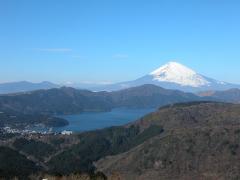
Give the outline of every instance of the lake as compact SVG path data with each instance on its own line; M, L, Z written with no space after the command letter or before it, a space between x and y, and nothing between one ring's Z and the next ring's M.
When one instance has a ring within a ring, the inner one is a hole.
M65 115L57 116L69 121L69 125L67 126L57 128L53 128L54 133L55 132L60 132L64 130L67 130L75 132L80 132L92 130L101 129L106 127L123 125L136 120L145 115L156 110L152 108L138 109L116 108L109 112L85 112L80 114L70 115Z

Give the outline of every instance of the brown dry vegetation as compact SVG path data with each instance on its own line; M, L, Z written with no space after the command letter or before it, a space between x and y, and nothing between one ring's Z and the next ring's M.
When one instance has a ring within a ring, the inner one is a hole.
M162 125L164 129L164 133L151 138L140 145L124 153L113 156L106 157L95 163L99 170L111 177L113 172L120 174L122 179L132 180L151 179L201 179L240 179L240 105L216 103L199 103L201 104L183 105L177 105L166 108L162 108L158 111L143 118L135 124L140 125L144 129L154 124Z

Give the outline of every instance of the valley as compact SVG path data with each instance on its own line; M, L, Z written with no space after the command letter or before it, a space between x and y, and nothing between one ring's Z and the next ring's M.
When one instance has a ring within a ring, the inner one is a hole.
M86 90L79 90L72 88L66 87L43 90L32 91L23 93L3 95L0 96L0 105L1 127L22 128L29 126L41 127L52 128L63 127L69 124L67 120L63 119L61 115L70 115L89 112L110 112L114 109L119 108L134 109L139 109L139 113L143 109L152 109L169 104L180 102L186 102L213 99L210 97L200 97L190 93L186 93L175 90L169 90L153 85L142 85L144 86L135 87L118 91L110 92L94 92ZM111 119L113 123L108 125L115 125L114 119ZM135 119L134 115L132 119L126 118L130 121ZM140 115L144 115L144 113L140 113Z
M239 177L239 172L240 134L240 106L235 104L207 102L194 102L190 103L183 103L161 107L156 111L145 116L136 121L124 126L120 126L70 135L42 135L40 134L20 136L13 134L1 134L1 142L4 153L13 153L12 148L16 155L12 155L13 161L7 160L15 166L22 161L24 157L32 157L28 162L35 164L32 168L28 168L28 172L24 172L23 176L28 176L32 173L43 172L47 174L60 174L65 175L78 172L84 172L91 173L100 171L109 177L117 175L123 179L158 179L159 176L168 179L176 178L181 179L192 178L226 178L233 179ZM18 174L18 170L8 169L11 175ZM7 154L2 153L1 158L6 158ZM7 167L1 166L0 168L5 172ZM21 155L23 151L25 156ZM216 167L215 163L220 165Z
M185 0L121 0L117 1L111 0L0 0L0 180L240 180L240 55L239 51L240 43L240 1L218 0L193 1Z

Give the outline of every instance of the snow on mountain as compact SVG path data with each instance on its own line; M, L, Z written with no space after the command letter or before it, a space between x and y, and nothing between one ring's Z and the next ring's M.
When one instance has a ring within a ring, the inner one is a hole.
M179 63L175 62L169 62L148 74L142 77L132 81L123 82L119 83L91 88L91 90L98 91L102 90L109 91L113 91L136 86L140 86L144 84L152 84L168 89L174 89L183 91L188 92L196 92L214 90L225 90L233 88L240 88L240 85L233 84L220 81L204 76L185 66Z
M150 75L152 75L154 80L162 82L170 82L182 85L183 86L188 86L197 87L207 85L211 83L208 81L202 76L196 73L196 72L189 68L176 62L170 62L165 65L164 65L150 73Z

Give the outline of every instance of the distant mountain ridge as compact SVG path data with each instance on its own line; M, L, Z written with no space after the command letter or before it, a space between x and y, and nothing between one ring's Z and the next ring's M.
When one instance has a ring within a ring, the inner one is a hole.
M179 63L175 62L170 62L166 64L146 75L142 77L135 80L113 84L103 86L99 86L95 88L90 88L93 90L98 90L115 91L121 89L138 86L145 84L152 84L168 89L174 89L183 91L188 92L195 92L211 90L225 90L233 88L240 88L240 85L234 84L216 80L202 75L187 67Z
M154 107L158 107L164 105L180 102L198 101L206 98L199 97L193 94L174 90L169 90L153 85L141 85L143 86L135 87L131 88L113 92L94 92L86 90L80 90L68 87L57 88L46 90L39 90L26 93L3 95L0 96L0 111L15 111L27 114L32 114L36 113L45 114L71 114L78 113L86 111L105 111L113 109L111 108L124 107L135 108Z
M224 91L214 91L200 92L198 95L202 97L211 97L219 100L220 101L236 103L240 103L240 89L234 88L236 89L231 89Z
M108 91L108 92L121 90L133 87L141 86L145 84L150 84L165 88L166 89L181 90L179 91L190 92L195 93L205 91L222 91L235 88L240 88L240 84L234 84L216 80L202 75L187 67L177 62L169 62L144 76L132 81L128 81L124 82L109 84L100 84L80 83L76 83L56 84L46 81L38 83L33 83L25 81L5 83L0 84L0 94L16 93L44 89L58 88L64 86L72 87L79 89L87 89L93 91Z
M0 94L17 93L21 92L34 91L32 90L47 89L56 88L60 87L59 85L46 81L45 81L38 83L34 83L26 81L22 81L18 82L12 82L4 83L0 84Z
M67 123L59 119L59 123L52 118L56 115L65 114L76 114L88 111L109 111L115 108L123 107L132 108L155 108L169 104L182 102L198 101L211 98L200 97L193 94L174 90L169 90L153 85L145 85L141 86L113 92L94 92L86 90L80 90L68 87L56 88L44 90L38 90L25 93L19 93L3 95L0 95L0 104L1 120L0 126L14 125L16 121L19 125L20 128L37 121L35 117L44 117L42 122L49 125L53 124L55 127L59 124L63 125ZM27 119L21 122L21 118ZM10 118L14 116L15 118Z

